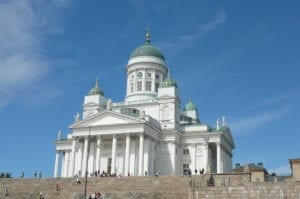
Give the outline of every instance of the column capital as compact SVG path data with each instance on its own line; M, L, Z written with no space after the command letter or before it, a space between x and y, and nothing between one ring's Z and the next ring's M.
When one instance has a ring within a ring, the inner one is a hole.
M79 140L78 139L78 136L72 136L72 140L75 141Z

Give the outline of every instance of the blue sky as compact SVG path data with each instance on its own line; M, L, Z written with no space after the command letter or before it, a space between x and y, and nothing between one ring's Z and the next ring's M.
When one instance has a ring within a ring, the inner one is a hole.
M82 111L83 98L94 85L97 76L106 96L114 102L124 101L126 76L125 67L132 51L144 42L145 28L150 27L152 44L161 49L171 70L171 75L178 85L183 106L188 100L189 96L197 104L202 122L214 127L217 119L225 115L232 132L236 146L233 163L251 163L263 162L269 171L284 174L290 173L288 159L300 157L299 131L300 107L300 63L299 59L300 33L300 1L218 1L212 0L176 1L172 0L158 1L139 0L85 1L60 0L46 1L31 0L27 1L10 0L0 0L0 141L0 172L11 172L16 178L22 170L27 178L32 176L34 170L41 171L47 176L53 176L55 153L53 141L56 137L58 130L62 130L64 137L69 131L68 126L73 122L75 113Z

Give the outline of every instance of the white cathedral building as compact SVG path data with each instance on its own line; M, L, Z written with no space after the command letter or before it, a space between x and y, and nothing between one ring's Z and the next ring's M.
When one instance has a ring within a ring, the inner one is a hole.
M126 67L127 75L127 88L124 102L113 102L105 96L97 81L95 85L84 98L82 115L77 114L74 123L70 125L71 131L64 140L60 132L55 142L56 150L54 177L71 177L75 175L84 176L85 172L92 173L98 171L116 175L131 176L154 175L158 172L162 175L183 175L188 168L193 172L203 169L207 173L223 173L232 171L232 157L235 146L230 129L226 126L225 119L218 120L215 128L201 122L197 107L191 100L181 109L181 103L176 82L170 77L169 70L162 52L150 43L149 31L147 31L145 43L134 50L131 54Z

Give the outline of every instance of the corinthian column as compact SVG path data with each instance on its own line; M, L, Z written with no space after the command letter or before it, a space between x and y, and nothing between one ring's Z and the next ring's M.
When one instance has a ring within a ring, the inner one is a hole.
M117 141L116 134L113 134L112 147L112 163L111 170L111 174L116 174L116 169L115 171L116 167L116 153Z
M143 165L144 159L143 161L144 153L144 134L142 133L140 134L139 145L139 171L138 173L141 177L143 174Z
M71 172L71 176L74 176L75 164L76 147L76 140L77 139L73 138L72 145L72 149L71 154L72 152L71 161L71 170L70 168Z
M99 136L97 137L96 152L96 168L97 172L99 170L100 172L100 161L101 147L101 136Z
M60 153L57 149L56 154L55 161L54 176L54 177L58 177L59 162L59 157Z
M216 143L217 147L217 173L221 173L221 147L220 142L218 142Z
M129 162L130 148L130 138L131 140L130 134L127 134L126 137L126 141L125 156L125 166L124 175L127 175L129 171L129 164L130 160Z
M83 170L84 174L83 176L87 175L87 168L88 170L87 166L88 156L87 158L88 154L88 145L89 139L87 135L85 138L84 147L83 162L83 167L82 172Z

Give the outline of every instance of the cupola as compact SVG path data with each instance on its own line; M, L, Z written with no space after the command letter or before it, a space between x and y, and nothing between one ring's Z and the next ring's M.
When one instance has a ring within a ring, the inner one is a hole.
M167 79L164 80L164 81L160 83L160 88L172 87L176 87L177 89L177 85L175 81L171 78L170 73L171 72L168 72L168 76Z
M99 87L98 80L97 78L96 81L96 82L94 87L89 91L88 95L100 95L104 96L104 94L103 90Z

